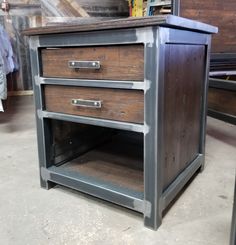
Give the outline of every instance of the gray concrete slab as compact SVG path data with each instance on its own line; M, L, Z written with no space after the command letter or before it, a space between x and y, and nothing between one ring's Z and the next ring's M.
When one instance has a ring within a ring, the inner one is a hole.
M38 171L35 123L32 96L17 98L11 97L8 102L8 112L0 114L0 244L9 245L28 245L90 244L119 245L117 244L182 245L227 245L229 241L236 161L236 126L231 125L208 117L206 156L206 166L204 172L197 175L165 215L162 226L155 232L144 227L142 216L134 212L66 188L56 187L48 191L39 188L39 175Z

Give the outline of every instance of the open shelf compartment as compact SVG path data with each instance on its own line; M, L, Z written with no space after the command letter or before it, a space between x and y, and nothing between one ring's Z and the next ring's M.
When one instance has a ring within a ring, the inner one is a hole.
M140 200L140 206L144 198L143 155L143 134L141 133L95 126L55 120L46 119L50 121L50 126L53 133L51 138L52 152L52 161L47 169L50 177L49 181L67 186L108 200L122 205L118 197L120 195L135 200ZM131 201L130 205L123 205L136 210L141 211L142 207L136 207ZM97 190L106 190L107 194L104 192L101 196ZM109 200L116 193L117 195L116 200ZM96 191L90 191L92 186ZM86 187L82 188L85 183Z

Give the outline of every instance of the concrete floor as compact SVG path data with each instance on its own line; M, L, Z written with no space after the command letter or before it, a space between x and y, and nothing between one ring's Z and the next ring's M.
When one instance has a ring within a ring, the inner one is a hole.
M61 244L102 244L106 245L127 244L144 245L142 244L175 245L227 245L229 240L236 161L236 127L208 117L206 156L206 167L204 172L196 176L189 186L174 204L164 217L162 225L157 232L144 228L142 216L134 212L62 187L56 187L48 191L40 188L37 157L35 123L32 96L17 98L11 97L8 103L8 109L11 113L0 113L0 244L9 245L45 245L50 244L54 245Z

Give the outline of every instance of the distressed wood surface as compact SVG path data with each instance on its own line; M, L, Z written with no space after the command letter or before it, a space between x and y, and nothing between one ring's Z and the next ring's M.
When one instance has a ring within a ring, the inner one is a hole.
M60 26L65 24L82 24L95 23L99 21L106 21L115 18L105 17L47 17L43 16L42 19L42 26Z
M218 53L223 52L232 52L236 53L236 16L235 12L236 6L236 0L228 0L224 1L220 0L197 0L199 1L193 0L180 0L180 16L200 21L214 25L219 27L219 33L213 36L212 48L212 52Z
M130 45L99 47L86 47L72 48L50 49L43 49L41 54L42 54L42 67L44 77L76 78L91 79L102 80L100 79L113 80L126 80L143 81L144 77L144 49L143 45L139 44L140 45ZM68 61L100 61L101 67L99 70L85 69L72 69L68 67Z
M164 131L165 159L163 168L164 176L163 178L164 182L164 188L166 188L176 177L199 153L201 103L201 99L203 92L203 87L205 64L204 65L205 55L205 47L200 45L171 45L166 45L165 52L165 66L164 115Z
M208 108L213 110L228 114L236 116L236 91L232 91L228 90L213 88L209 88L208 97Z
M80 32L87 31L104 30L108 30L126 28L134 28L150 26L161 26L172 27L178 29L185 29L197 32L210 33L217 33L218 28L214 26L180 17L171 15L164 15L166 16L144 17L138 18L134 17L130 18L117 19L108 21L101 21L93 24L73 25L66 25L51 27L45 27L28 29L23 32L24 35L29 35L52 34L61 33Z
M114 120L128 122L143 123L144 119L144 96L143 91L133 90L112 89L98 88L75 87L65 86L49 85L45 85L44 89L45 93L45 107L47 111L76 115L84 116ZM102 101L102 108L89 108L73 106L71 103L72 99L78 99L91 100Z
M94 178L99 181L105 182L121 187L130 189L135 191L144 192L143 173L143 151L141 145L133 144L130 142L113 139L106 144L100 146L88 152L76 159L62 166L60 166L68 171L78 172L78 173Z

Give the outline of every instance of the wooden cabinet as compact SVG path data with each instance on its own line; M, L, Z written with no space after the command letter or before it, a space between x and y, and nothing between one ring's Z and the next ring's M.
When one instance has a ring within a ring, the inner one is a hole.
M63 185L143 213L145 225L156 230L161 223L163 212L197 170L203 168L204 160L207 83L211 34L217 32L217 28L174 16L115 20L87 25L59 27L49 27L26 30L25 34L30 36L31 58L35 97L41 186L48 189L55 184Z

